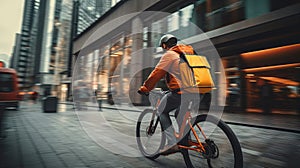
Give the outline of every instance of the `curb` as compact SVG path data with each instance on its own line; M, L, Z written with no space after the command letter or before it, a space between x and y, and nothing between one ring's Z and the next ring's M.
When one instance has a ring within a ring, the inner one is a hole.
M271 126L252 124L244 123L235 122L227 121L223 121L227 124L232 125L236 125L250 127L258 128L267 129L281 131L287 132L296 133L300 134L300 130L291 129L279 127L275 127Z

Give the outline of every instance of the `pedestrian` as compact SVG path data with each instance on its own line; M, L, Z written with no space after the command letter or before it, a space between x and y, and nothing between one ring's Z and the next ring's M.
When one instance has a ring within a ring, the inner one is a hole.
M114 105L115 103L114 98L116 98L116 90L114 86L111 86L108 92L108 102L110 105Z
M229 99L229 107L230 111L229 109L230 112L234 112L235 108L236 107L238 106L238 102L240 93L240 89L239 89L237 84L235 83L231 83L229 89L228 87Z
M33 91L32 98L35 104L37 102L39 95L37 91Z
M49 88L45 88L44 93L44 97L46 97L50 95L51 95L50 90Z
M300 116L300 83L297 88L297 93L296 102L296 106L297 110L296 110Z
M262 84L260 94L261 98L261 106L264 114L268 114L272 113L273 94L273 86L266 80L263 81L263 86Z
M102 89L96 89L95 92L96 100L98 104L99 111L102 111L102 103L101 94L100 96L101 91L100 93L101 90Z
M87 108L87 104L85 103L89 102L90 98L91 98L91 94L90 94L89 90L86 85L82 82L82 84L80 86L78 92L79 90L79 96L78 94L79 98L80 110L86 110Z

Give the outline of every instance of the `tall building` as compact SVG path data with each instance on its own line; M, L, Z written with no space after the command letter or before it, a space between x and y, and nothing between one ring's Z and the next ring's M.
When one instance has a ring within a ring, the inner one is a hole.
M39 9L39 2L38 2L34 0L25 0L24 3L24 11L23 16L22 27L20 35L17 35L16 40L15 47L13 55L13 63L12 67L16 69L18 73L19 86L22 88L26 88L32 86L34 81L34 66L35 68L34 59L34 48L33 44L37 34L36 35L37 25L37 20Z
M40 56L36 63L40 65L38 70L36 72L40 78L36 82L42 85L41 91L46 93L50 93L56 96L59 96L61 89L61 75L67 70L68 64L69 51L71 38L71 31L72 11L73 5L72 0L58 0L54 1L41 1L45 8L45 13L43 18L45 22L43 23L43 29L41 25L41 31L42 39L38 49Z
M60 16L55 19L55 26L57 30L58 34L54 45L53 44L53 48L55 51L55 63L53 64L55 81L59 81L58 82L55 88L52 88L56 91L56 95L62 100L66 100L66 99L70 93L71 89L70 88L71 80L67 76L69 68L68 69L69 61L69 57L71 57L70 50L72 46L72 25L72 19L73 1L71 0L62 0L60 4L61 5L56 7L60 9L59 11L59 15Z
M93 23L110 8L111 4L111 1L109 0L81 0L83 1L78 1L78 11L77 16L78 14L77 30L77 34L79 34L85 30L87 28Z
M15 43L13 50L12 56L10 62L10 67L14 69L17 69L18 61L18 55L20 54L21 34L17 33L16 32Z
M107 12L112 6L114 6L113 2L110 0L94 0L96 1L96 5L95 10L98 11L99 15L100 16L101 16Z
M22 30L19 36L17 36L12 60L14 68L18 71L20 88L31 89L36 86L41 86L41 91L42 93L45 89L49 94L52 89L57 92L57 88L60 84L60 73L67 70L71 32L72 7L72 0L56 0L51 1L29 0L25 1L22 26Z

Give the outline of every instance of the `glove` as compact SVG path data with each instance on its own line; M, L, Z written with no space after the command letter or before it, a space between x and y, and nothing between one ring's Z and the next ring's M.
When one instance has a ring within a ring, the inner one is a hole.
M138 91L137 91L140 95L144 95L148 96L149 94L149 92L147 88L143 86L142 85Z
M143 95L148 96L149 94L150 93L139 91L141 90L136 91L141 95Z

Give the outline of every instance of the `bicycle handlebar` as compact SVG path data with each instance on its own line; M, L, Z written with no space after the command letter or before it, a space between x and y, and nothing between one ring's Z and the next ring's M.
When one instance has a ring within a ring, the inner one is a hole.
M139 90L137 92L141 95L149 96L150 94L154 95L158 95L161 96L167 93L169 91L156 90L152 90L149 92L143 92Z

